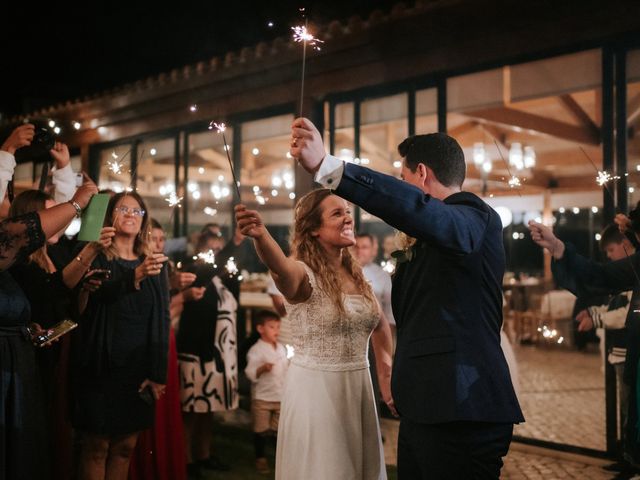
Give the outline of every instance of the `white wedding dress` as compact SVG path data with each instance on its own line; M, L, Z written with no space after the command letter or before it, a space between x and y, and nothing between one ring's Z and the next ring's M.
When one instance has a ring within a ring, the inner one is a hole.
M295 353L287 374L281 408L276 459L276 480L387 480L379 426L367 358L369 338L378 321L377 307L366 302L362 295L345 295L344 300L347 314L341 316L331 300L317 285L314 273L304 264L313 293L305 303L286 305L291 327Z

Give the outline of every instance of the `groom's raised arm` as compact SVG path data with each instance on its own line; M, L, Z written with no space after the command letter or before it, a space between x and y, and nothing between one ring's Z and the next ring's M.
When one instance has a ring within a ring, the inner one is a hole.
M383 174L361 166L345 162L325 153L320 134L312 123L305 119L297 119L293 125L293 138L291 144L291 153L307 171L314 173L315 181L328 188L334 189L336 194L363 208L368 212L380 218L390 225L411 236L460 254L472 253L481 245L489 219L488 210L465 204L448 204L423 193L420 189L392 176Z
M315 179L326 187L335 189L337 195L361 207L406 234L460 254L472 253L480 246L489 220L487 211L468 205L455 204L450 205L429 195L425 195L419 188L398 179L355 164L343 163L341 177L336 181L335 177L322 177L317 174ZM327 155L323 163L337 162L344 163L339 160Z

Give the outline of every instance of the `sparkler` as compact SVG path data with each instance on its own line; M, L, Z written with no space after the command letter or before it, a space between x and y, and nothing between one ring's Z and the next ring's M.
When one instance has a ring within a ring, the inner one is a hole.
M181 202L183 199L183 197L178 197L176 193L171 191L170 195L164 200L169 204L170 207L176 207L180 208L181 206Z
M494 143L496 147L501 158L505 164L510 178L508 182L509 187L513 189L514 188L520 188L522 185L520 178L512 174L510 169L509 164L505 158L502 154L501 150L496 140L494 139ZM521 192L518 189L518 194L521 198Z
M236 275L238 272L238 268L235 262L234 257L230 257L227 261L225 267L226 271L228 272L230 276Z
M112 159L107 162L107 167L113 174L118 175L123 173L124 161L127 156L131 151L130 148L123 156L120 160L119 157L114 150L111 155Z
M323 41L316 38L308 31L308 19L305 18L305 22L304 26L300 26L290 27L293 31L293 40L298 43L303 43L302 70L301 82L300 105L300 117L302 117L303 110L304 88L306 64L306 50L308 45L315 50L320 50L319 44L324 43ZM304 17L304 8L300 9Z
M589 156L584 149L580 146L581 151L593 167L597 173L596 182L605 189L612 201L615 205L615 199L613 193L609 190L608 186L608 182L612 180L616 180L620 178L619 176L611 176L608 172L604 171L600 171L595 163ZM626 257L628 261L637 282L640 286L640 277L626 248L623 243L621 244ZM633 311L636 313L636 310Z
M218 132L222 134L224 144L224 148L229 163L232 176L233 180L237 193L239 202L241 202L240 186L240 182L237 180L234 168L233 167L233 163L230 156L229 151L230 150L224 133L226 129L226 123L217 123L212 121L209 125L209 129L211 130L215 128Z
M209 250L205 252L201 252L197 254L197 258L203 261L204 263L213 265L215 268L215 255L212 249Z

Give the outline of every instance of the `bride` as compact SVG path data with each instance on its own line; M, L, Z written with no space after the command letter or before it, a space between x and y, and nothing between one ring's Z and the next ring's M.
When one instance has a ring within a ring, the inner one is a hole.
M295 353L288 371L282 400L276 459L276 480L325 480L330 478L356 480L383 480L387 478L377 416L367 358L368 341L371 335L382 398L395 414L390 388L392 342L389 325L359 267L347 248L355 244L352 213L347 202L326 189L318 189L302 197L296 206L291 258L287 258L265 227L259 213L240 205L236 206L236 219L242 233L253 238L257 253L269 269L280 292L284 295L291 324Z

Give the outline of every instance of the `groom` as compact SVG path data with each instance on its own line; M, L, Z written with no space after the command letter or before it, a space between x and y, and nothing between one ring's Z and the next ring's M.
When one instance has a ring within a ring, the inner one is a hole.
M512 438L513 424L524 421L500 345L500 330L502 322L502 282L505 266L501 221L496 212L475 195L460 190L466 174L463 151L454 139L441 133L408 137L397 148L402 158L402 181L326 154L319 132L309 120L300 117L293 122L291 153L316 181L415 239L415 244L401 255L393 281L392 304L397 326L397 348L393 365L392 388L395 405L401 417L398 444L398 473L400 479L497 479Z

